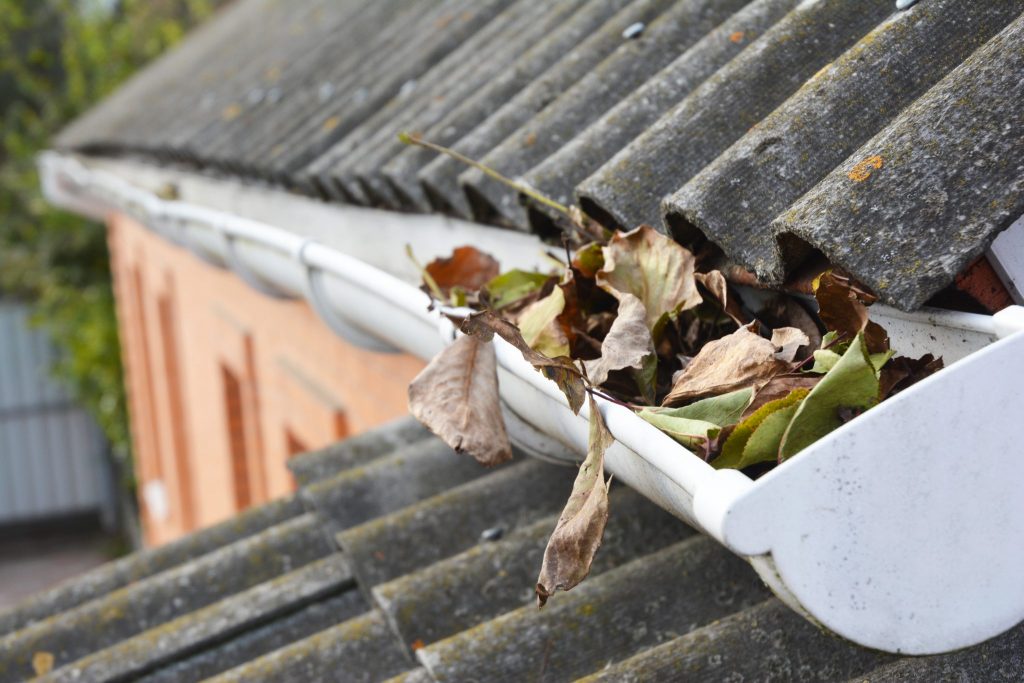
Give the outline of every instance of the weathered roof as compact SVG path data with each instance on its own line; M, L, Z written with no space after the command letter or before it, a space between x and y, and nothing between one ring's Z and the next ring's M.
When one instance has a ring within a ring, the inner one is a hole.
M890 304L914 309L948 284L1024 211L1024 127L1018 102L1024 98L1021 57L1024 0L924 0L898 11L891 0L610 0L606 2L518 0L446 0L438 3L241 0L64 132L56 142L60 148L115 154L131 153L277 183L335 200L403 210L448 212L475 220L546 233L554 228L550 215L478 171L399 143L395 134L404 129L445 144L561 201L578 201L589 214L612 227L658 224L689 246L711 239L733 262L778 285L807 259L821 252L875 289Z
M573 471L524 458L492 471L448 450L408 418L327 449L291 461L300 492L164 547L125 557L0 615L0 681L19 681L34 675L32 662L53 655L53 671L35 680L252 681L344 680L349 681L668 681L779 680L819 681L1020 680L1024 626L975 648L937 657L899 658L853 646L814 627L773 598L750 567L710 539L700 536L626 487L612 487L608 528L589 579L571 592L556 594L542 612L534 604L533 587L546 540L571 485Z

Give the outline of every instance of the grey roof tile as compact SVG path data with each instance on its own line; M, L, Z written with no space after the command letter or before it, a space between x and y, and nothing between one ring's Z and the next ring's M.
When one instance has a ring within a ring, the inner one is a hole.
M904 308L916 308L949 282L1024 211L1024 109L1018 105L1024 98L1024 17L1019 17L902 113L892 123L855 152L779 218L773 229L778 233L790 233L814 245L840 265L859 275L883 300Z
M763 280L779 284L798 266L811 248L805 242L776 238L770 227L774 219L911 103L1024 11L1024 1L989 3L967 6L957 0L930 0L909 12L897 13L812 77L791 97L664 202L668 226L675 238L692 245L709 238L739 263L756 272Z
M699 40L742 5L744 0L679 0L664 8L659 15L645 22L642 32L634 38L623 40L618 48L554 100L483 156L481 163L509 177L517 177L561 148L568 140ZM484 222L507 224L520 229L528 229L526 214L513 189L490 178L478 169L467 169L458 178L465 191L472 193L475 218Z
M868 0L852 3L842 0L819 0L800 4L776 24L578 186L577 193L583 209L609 226L630 229L641 224L661 226L660 200L679 188L803 85L803 83L892 12L892 0Z

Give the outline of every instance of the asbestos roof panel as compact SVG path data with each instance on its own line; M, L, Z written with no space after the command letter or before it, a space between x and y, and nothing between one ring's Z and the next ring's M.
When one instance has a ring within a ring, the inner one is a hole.
M454 149L563 202L575 202L609 228L653 224L691 246L710 239L732 263L753 271L765 284L778 285L809 255L825 254L896 306L915 309L950 282L1021 210L1019 165L986 166L985 134L972 125L943 131L953 156L920 145L884 159L874 178L910 178L932 163L939 170L913 191L879 191L880 182L844 186L847 161L862 162L854 154L922 106L970 61L978 75L1002 68L1008 88L990 93L984 125L1020 131L1010 94L1021 79L1011 55L982 48L1024 12L1021 0L964 3L953 0L923 0L897 11L892 0L630 0L541 2L537 0L443 0L433 3L303 0L240 0L58 136L57 147L106 154L129 154L277 184L332 200L406 211L436 211L553 236L559 217L459 162L399 143L396 134L405 130ZM928 264L916 267L913 244L929 240ZM867 231L875 238L855 255L843 247ZM939 195L955 198L965 211L937 209ZM1017 153L1011 134L994 143L1004 155Z
M573 480L573 469L522 459L466 480L460 466L470 458L450 452L403 420L294 461L307 482L296 497L253 510L237 522L249 533L240 538L204 530L175 544L200 554L34 622L23 608L0 615L12 629L0 642L0 681L19 681L33 676L32 657L41 650L55 655L54 670L38 681L161 681L400 680L420 683L453 680L714 681L731 678L815 681L993 680L1019 670L1022 626L977 647L944 656L901 658L860 648L823 633L771 596L751 568L713 541L699 535L628 488L612 485L608 527L589 579L574 590L553 596L543 611L534 605L533 587L543 549ZM396 482L415 478L433 466L439 472L434 483L404 489L391 505L369 505L365 496L352 498L352 513L337 514L346 492L357 480L359 490L384 492ZM73 582L92 586L114 566L143 565L151 551L128 557ZM331 531L343 528L341 547L325 542ZM260 531L251 520L280 520ZM28 604L52 603L46 592ZM300 514L291 509L299 499L308 507ZM339 495L322 495L334 485Z

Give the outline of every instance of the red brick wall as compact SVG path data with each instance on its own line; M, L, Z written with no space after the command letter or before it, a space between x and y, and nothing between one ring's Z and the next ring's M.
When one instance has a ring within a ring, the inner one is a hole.
M332 334L303 302L274 300L253 290L228 271L215 268L153 234L127 216L115 215L109 220L109 237L145 537L149 544L159 544L234 515L243 504L257 504L290 492L294 485L284 463L299 448L317 448L406 414L406 386L423 364L411 356L370 353L348 345Z

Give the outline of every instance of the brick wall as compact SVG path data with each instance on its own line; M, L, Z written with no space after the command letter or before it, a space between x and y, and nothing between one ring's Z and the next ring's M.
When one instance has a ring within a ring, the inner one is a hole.
M109 221L109 236L144 531L148 544L156 545L234 515L241 508L284 495L294 488L284 462L297 451L321 447L351 434L356 434L406 413L406 386L423 364L411 356L370 353L345 344L326 328L304 302L276 300L257 293L228 271L212 267L190 253L161 239L127 216L115 215Z

